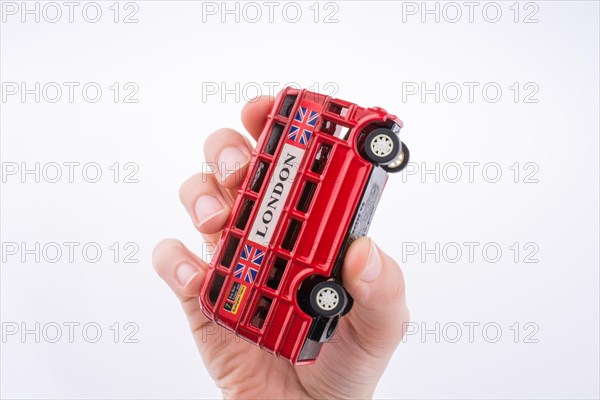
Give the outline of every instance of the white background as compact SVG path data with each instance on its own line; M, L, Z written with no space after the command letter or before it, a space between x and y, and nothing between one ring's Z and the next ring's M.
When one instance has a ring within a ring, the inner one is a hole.
M599 8L596 1L563 2L559 1L477 3L470 23L467 5L427 4L442 15L422 14L422 3L355 1L320 4L316 23L313 3L301 3L302 18L293 24L294 8L283 14L281 2L269 23L268 8L261 2L262 18L253 24L255 10L238 3L239 16L215 14L203 13L202 2L137 1L136 24L121 21L136 8L120 4L119 22L115 23L112 2L99 2L103 16L94 24L82 17L83 1L76 9L70 24L67 7L59 3L63 16L57 23L22 14L21 2L15 16L3 1L0 48L2 189L1 198L1 240L3 244L1 275L1 394L3 398L212 398L221 396L202 365L176 298L153 271L150 258L153 245L163 237L178 237L200 254L203 245L176 195L181 182L202 167L202 143L210 132L224 125L242 130L239 114L246 96L291 82L364 105L381 105L404 119L403 137L411 150L413 174L391 176L370 232L374 240L402 263L415 333L400 345L377 390L377 398L599 398L598 200ZM53 264L47 257L11 253L11 242L32 249L36 244L78 242L73 263L63 247L63 257ZM51 82L78 82L71 104L66 87L57 103L48 102L55 94L10 95L11 82L31 88ZM80 162L71 184L64 166L58 183L30 175L5 175L13 166L33 168L37 162L53 179L53 163ZM80 166L92 162L100 164L103 174L98 183L87 183ZM84 243L98 243L103 252L99 262L87 262L80 253ZM96 81L104 91L96 104L82 98L81 87ZM88 343L80 330L88 322L103 328L99 342ZM440 98L406 92L422 84L433 90L440 83ZM123 183L127 162L138 165L137 183ZM136 103L123 103L125 83L137 84ZM132 264L123 262L125 242L140 246ZM133 343L123 343L127 321L138 327ZM118 81L122 96L116 104L110 86ZM122 249L116 263L109 247L117 241ZM80 323L70 344L67 322ZM438 161L440 176L419 174L424 168L434 169ZM472 102L464 82L477 82ZM39 344L33 332L21 337L22 327L35 331L39 322ZM110 166L117 161L121 169L117 184ZM62 337L54 344L54 324L62 326ZM478 243L471 261L465 242ZM477 163L471 183L465 163ZM471 343L466 323L477 323ZM118 344L110 327L119 322ZM486 99L481 87L492 82ZM497 247L503 251L500 259L493 263ZM456 260L455 243L462 249L462 256ZM221 85L233 91L222 98ZM456 102L456 84L464 89ZM206 88L219 87L218 94L207 93ZM462 336L456 339L456 325L462 327ZM494 24L497 7L503 13ZM503 90L496 100L494 86ZM463 175L455 181L458 164ZM503 335L493 342L499 326ZM17 335L6 333L17 325ZM50 20L56 11L46 8ZM514 243L521 249L516 259Z

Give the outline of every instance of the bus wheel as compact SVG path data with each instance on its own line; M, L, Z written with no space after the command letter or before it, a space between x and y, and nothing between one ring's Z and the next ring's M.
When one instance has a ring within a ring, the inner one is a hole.
M344 288L339 284L333 281L325 281L316 285L311 291L309 298L309 303L311 311L314 316L332 317L341 314L347 306L348 300L348 296Z
M397 135L391 130L387 128L377 128L370 132L367 136L365 143L365 153L370 161L377 164L387 164L395 159L399 156L401 149L401 144Z
M408 149L406 145L403 143L401 143L402 149L400 153L396 159L386 165L382 165L382 168L388 172L388 173L392 173L399 172L405 168L409 161L410 154Z

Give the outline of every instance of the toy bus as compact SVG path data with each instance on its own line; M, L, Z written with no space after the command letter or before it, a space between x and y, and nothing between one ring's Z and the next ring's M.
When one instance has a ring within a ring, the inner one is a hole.
M202 309L207 317L244 339L294 364L315 363L323 343L331 340L342 315L350 310L353 301L341 282L341 269L345 252L353 240L366 234L389 173L402 170L409 160L408 148L398 138L403 123L395 116L378 107L364 108L352 103L309 91L288 87L279 93L268 116L245 177L212 259L199 297Z

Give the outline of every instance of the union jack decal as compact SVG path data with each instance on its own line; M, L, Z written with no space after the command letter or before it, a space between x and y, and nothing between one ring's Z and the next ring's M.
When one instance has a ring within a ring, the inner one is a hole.
M234 277L241 279L250 284L254 283L258 273L258 269L262 264L264 258L265 252L264 250L255 245L245 244L242 250L240 258L234 270Z
M315 126L319 116L318 112L301 105L296 113L288 135L288 139L296 144L306 146L315 128Z

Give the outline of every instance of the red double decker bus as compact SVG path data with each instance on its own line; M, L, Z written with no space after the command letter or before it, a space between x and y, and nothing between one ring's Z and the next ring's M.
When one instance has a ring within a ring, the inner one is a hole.
M409 151L399 138L402 121L380 108L364 108L348 102L305 90L286 88L277 96L260 137L249 168L214 254L200 296L201 308L209 318L243 338L295 364L315 362L323 343L332 339L341 316L351 310L352 300L341 283L341 269L345 252L353 240L366 234L389 172L398 172L408 163Z

